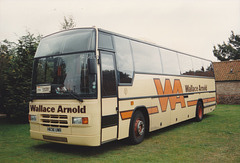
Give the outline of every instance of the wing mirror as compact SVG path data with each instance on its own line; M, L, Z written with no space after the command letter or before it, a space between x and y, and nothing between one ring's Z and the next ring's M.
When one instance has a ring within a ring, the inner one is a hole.
M88 66L89 74L97 74L97 63L96 59L88 59Z

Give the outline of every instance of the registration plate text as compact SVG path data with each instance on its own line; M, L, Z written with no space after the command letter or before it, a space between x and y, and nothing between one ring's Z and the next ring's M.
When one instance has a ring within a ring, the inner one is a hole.
M61 133L61 128L56 128L48 127L47 130L48 132L52 132Z

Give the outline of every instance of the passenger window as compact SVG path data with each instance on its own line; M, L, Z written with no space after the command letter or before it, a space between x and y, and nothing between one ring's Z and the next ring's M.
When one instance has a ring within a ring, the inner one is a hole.
M132 45L135 68L135 71L139 72L148 73L162 73L162 69L160 57L158 48L150 45L141 43L142 42L131 41L131 45Z
M99 45L98 45L100 49L106 49L113 50L113 46L112 39L111 35L105 33L99 32L99 43L98 41Z
M112 53L106 52L101 52L101 60L102 78L102 96L116 96L116 80L115 73L114 62Z
M192 57L193 63L194 75L199 76L204 76L204 69L203 65L202 60L198 58Z
M179 57L180 70L182 75L194 75L193 67L192 62L192 57L187 55L184 55L180 53L178 53Z
M131 52L130 41L127 39L115 36L114 37L115 46L116 52L116 58L118 74L119 78L119 82L122 83L130 83L132 82L133 74L133 61Z
M163 71L165 74L169 74L180 75L180 72L178 58L177 53L169 50L161 49L160 50L161 57L162 59L163 67Z

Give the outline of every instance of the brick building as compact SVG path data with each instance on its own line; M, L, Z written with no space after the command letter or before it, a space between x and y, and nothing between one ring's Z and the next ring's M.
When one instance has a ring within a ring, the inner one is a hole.
M240 60L236 60L238 61L234 61L214 62L213 64L215 76L216 85L217 99L217 103L220 104L240 104Z

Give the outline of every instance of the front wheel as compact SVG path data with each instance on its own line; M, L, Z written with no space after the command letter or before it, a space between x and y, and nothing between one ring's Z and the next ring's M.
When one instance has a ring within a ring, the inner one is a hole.
M203 113L204 109L203 111L203 105L201 101L198 101L196 111L196 121L199 122L203 119L204 111Z
M137 144L141 143L144 139L145 133L146 132L145 129L145 125L146 125L144 116L143 116L142 112L138 111L134 113L132 120L130 124L130 129L129 134L130 142L133 144Z

